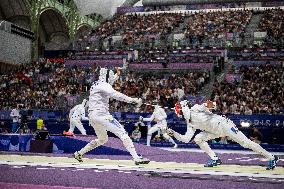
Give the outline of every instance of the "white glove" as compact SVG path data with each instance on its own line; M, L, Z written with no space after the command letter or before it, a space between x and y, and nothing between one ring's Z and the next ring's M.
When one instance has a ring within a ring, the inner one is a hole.
M187 104L190 103L186 100L184 100L180 102L181 107L185 107L189 105Z
M141 122L143 121L143 117L141 115L139 118L140 123Z
M132 104L133 103L137 105L135 106L139 108L140 106L141 108L142 103L142 99L140 98L133 98Z

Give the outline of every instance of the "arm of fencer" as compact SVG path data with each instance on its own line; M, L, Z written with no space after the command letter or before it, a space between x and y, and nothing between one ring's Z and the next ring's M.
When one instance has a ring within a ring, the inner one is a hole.
M143 120L141 121L150 122L154 120L154 114L152 114L151 117L147 118L143 118Z
M116 73L114 76L113 80L116 81L119 79L119 74Z
M203 104L201 105L199 105L197 109L198 111L208 113L213 113Z
M167 115L164 109L163 108L161 112L162 118L162 119L166 119L167 117Z
M85 120L88 121L89 119L90 118L86 117L85 112L85 108L84 107L80 107L80 110L81 120Z
M187 130L185 134L183 134L183 135L177 132L170 129L174 137L178 140L185 143L189 143L194 135L194 134L196 130L195 128L191 126L191 125L187 120Z
M195 130L197 129L193 128L192 124L190 124L187 120L187 130L185 134L187 139L187 142L191 141L192 137L193 137L195 132L197 131Z
M182 111L183 115L186 120L186 121L190 121L191 119L191 111L189 107L187 106L182 106Z
M112 98L116 99L116 100L125 102L130 103L136 103L135 99L127 96L128 95L125 95L113 89L111 85L107 84L109 85L106 85L104 89L101 90L103 90Z

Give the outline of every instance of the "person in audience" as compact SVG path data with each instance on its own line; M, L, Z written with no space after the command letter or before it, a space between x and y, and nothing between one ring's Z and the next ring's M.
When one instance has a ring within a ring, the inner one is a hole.
M249 139L255 142L255 143L260 144L262 140L262 135L260 131L255 127L254 128L253 126L252 131L249 138L251 138Z
M37 130L44 130L45 126L44 128L44 120L40 117L36 120Z
M12 133L16 133L19 130L20 126L20 121L21 117L19 108L19 104L16 104L16 107L13 109L12 110L10 114L10 116L12 119Z
M5 134L9 133L7 127L6 129L5 123L6 122L2 121L0 123L0 133Z
M141 131L139 130L139 126L135 126L135 128L132 132L131 137L134 142L139 142L141 138Z

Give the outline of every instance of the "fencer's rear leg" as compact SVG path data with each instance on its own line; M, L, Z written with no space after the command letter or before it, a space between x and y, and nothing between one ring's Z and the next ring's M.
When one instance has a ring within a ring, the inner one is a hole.
M229 139L230 138L241 145L242 147L251 149L253 151L263 156L269 160L268 163L267 170L271 170L275 168L279 159L279 157L273 155L267 151L258 144L252 141L245 136L241 131L237 130L235 131L237 132L232 132L228 134Z
M98 138L89 142L88 144L79 151L74 153L74 158L81 162L83 161L82 158L84 154L104 144L108 141L108 137L107 132L103 126L98 124L92 124L93 128L94 128Z

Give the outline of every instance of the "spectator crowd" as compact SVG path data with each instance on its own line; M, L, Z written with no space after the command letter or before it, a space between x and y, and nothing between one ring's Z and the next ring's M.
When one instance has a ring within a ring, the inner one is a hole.
M63 101L69 98L76 100L76 96L80 95L82 92L86 92L87 88L86 87L90 84L92 76L91 68L79 68L75 67L70 69L64 69L64 63L53 62L43 59L24 66L13 72L0 76L0 110L10 109L18 104L28 109L61 109L60 104L56 101L63 97L62 103Z
M74 105L83 96L87 97L89 88L95 77L93 67L77 67L65 68L64 63L53 62L43 59L37 62L34 62L13 72L0 76L0 110L10 110L19 104L28 109L50 109L54 110L61 109L67 109ZM268 65L250 66L242 66L235 72L242 75L242 80L233 83L221 82L215 82L211 99L217 102L219 111L223 113L241 114L264 113L278 113L283 112L284 103L283 82L284 78L283 71L283 65L279 64L274 65L266 64ZM132 97L141 97L147 103L152 103L153 100L159 100L162 106L173 107L174 103L185 95L189 95L198 96L206 83L210 82L210 72L205 71L194 72L190 72L161 74L160 72L154 73L140 72L130 72L114 83L114 89ZM113 100L110 106L112 111L135 111L132 107L124 103ZM151 106L143 106L141 111L151 111Z
M44 59L30 64L20 68L19 70L0 76L0 110L8 110L14 107L18 104L28 109L50 109L54 110L70 108L72 106L78 101L81 96L86 96L91 84L95 79L95 74L92 67L80 67L74 66L66 69L64 63L53 62ZM129 72L124 79L120 79L114 84L114 88L119 91L130 96L137 97L143 97L145 100L150 101L156 99L160 100L165 106L173 105L175 99L181 98L184 94L189 95L196 95L201 90L205 83L209 81L209 73L205 72L165 75L141 74ZM122 106L120 102L113 102L114 110L129 111L126 107Z
M246 26L249 22L253 12L246 10L246 11L242 10L240 11L230 11L208 12L201 12L193 14L189 17L190 21L187 25L185 33L186 37L190 39L191 43L197 41L201 43L203 39L211 40L225 38L228 33L234 33L235 36L243 33Z
M222 83L215 82L214 88L211 98L217 102L219 111L225 114L229 113L234 114L241 114L264 113L273 114L283 112L284 104L284 95L283 84L284 78L283 69L283 65L268 65L252 66L242 66L239 70L239 74L243 74L243 78L241 82L234 83L220 82Z
M60 109L74 105L81 96L86 96L89 88L95 77L92 67L75 67L66 68L64 63L50 61L45 58L27 65L23 66L17 70L0 76L0 110L10 109L19 104L29 109ZM121 35L123 42L127 45L140 41L154 40L158 38L167 37L182 28L186 38L192 42L207 39L213 39L224 38L227 33L241 36L252 17L253 12L248 10L234 11L200 12L187 15L179 13L165 13L140 15L136 14L128 15L116 15L111 20L107 20L94 30L90 37L95 36L102 39L109 39L115 35ZM237 114L242 113L248 114L255 113L279 113L283 108L283 67L279 65L273 66L272 65L241 67L238 72L244 76L240 83L215 83L211 99L217 101L220 112ZM199 95L205 84L209 82L210 73L206 71L170 74L137 73L131 72L114 84L116 90L133 97L142 97L145 101L150 103L157 98L164 106L173 107L174 102L185 95ZM200 53L193 54L181 52L184 49L154 48L149 47L141 50L127 51L127 49L116 55L115 61L127 58L130 63L151 63L160 62L166 65L173 62L184 63L210 63L217 62L218 57ZM258 31L267 31L267 35L276 39L283 38L283 13L281 9L263 11ZM81 54L81 58L94 60L95 59L108 61L112 55L106 54L87 53ZM111 101L111 109L121 111L130 111L130 107L120 102ZM267 54L259 54L255 55L261 59ZM243 53L243 60L251 59ZM76 55L70 55L71 59L76 59ZM145 106L143 111L148 111L149 107ZM133 54L131 59L127 53Z
M145 40L150 40L151 35L157 35L170 34L175 27L179 26L183 21L184 16L182 14L174 13L166 13L164 14L160 14L138 15L137 14L131 15L117 15L111 20L107 20L101 25L93 31L93 35L94 35L103 39L110 37L114 35L121 35L125 44L130 44L134 43L137 39L138 41Z
M284 30L284 24L283 26L284 18L284 10L282 9L271 9L273 10L268 10L264 11L263 16L261 19L258 29L260 31L266 31L268 36L270 36L277 39L278 38L283 38Z

